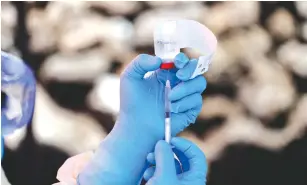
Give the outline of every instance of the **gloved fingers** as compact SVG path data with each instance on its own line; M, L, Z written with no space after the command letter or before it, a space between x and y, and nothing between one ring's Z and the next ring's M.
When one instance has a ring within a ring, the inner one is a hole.
M147 156L147 160L149 164L154 165L156 164L155 159L154 153L149 153Z
M177 78L176 73L179 70L175 68L174 68L170 70L168 70L160 69L156 71L157 78L159 82L165 85L167 79L168 81L169 79L172 88L178 84L179 82L180 84L180 80Z
M145 54L140 54L131 62L125 70L124 69L123 75L129 76L136 79L143 79L145 74L148 72L158 70L162 62L162 60L158 57L153 56Z
M189 171L190 167L188 158L184 155L184 153L179 150L175 148L173 148L173 152L175 153L179 160L181 164L181 166L179 163L180 167L180 173L184 172ZM177 174L179 174L178 171ZM177 170L177 165L176 168Z
M1 52L1 67L2 65L1 72L1 81L5 83L6 82L8 82L18 80L22 80L21 76L23 76L24 75L26 70L25 65L21 59L15 56L2 51Z
M184 153L187 158L188 158L190 165L190 169L191 173L193 173L199 171L206 173L207 169L207 165L205 156L201 149L196 145L190 141L183 138L175 137L171 140L172 145L176 147L175 148Z
M149 179L153 177L154 174L156 169L155 166L154 166L147 168L146 171L145 171L143 176L144 180L148 181Z
M31 118L33 114L35 101L36 87L35 83L35 79L33 75L29 69L26 69L26 74L28 75L24 76L21 76L22 80L18 80L12 83L10 81L9 83L2 86L2 90L6 95L5 103L5 107L2 108L3 112L9 114L10 120L13 120L15 126L18 128L28 123Z
M195 70L197 66L198 61L197 59L193 59L189 61L187 65L177 71L176 75L181 81L185 81L189 80Z
M30 68L19 58L15 56L9 54L5 52L1 52L1 62L2 66L1 73L1 79L2 83L1 86L2 90L6 95L5 106L2 110L5 115L8 116L6 121L3 121L3 127L5 131L5 134L11 133L14 129L19 128L28 123L32 116L34 108L35 98L35 93L36 85L35 78Z
M23 113L23 121L25 122L29 122L33 114L35 106L36 88L36 82L28 81L26 86L27 86L24 90L24 99L22 103L23 108L24 106ZM35 81L34 76L33 76L33 80ZM32 73L30 74L33 75Z
M171 103L170 108L171 112L174 113L180 113L185 112L196 107L202 106L202 98L201 94L197 93L190 95L183 98L177 101Z
M170 80L171 84L171 87L173 87L179 83L180 81L176 75L177 71L185 66L189 62L189 58L183 53L178 53L180 54L177 54L174 60L175 68L168 70L161 70L161 69L157 71L157 77L160 82L164 84L166 84L165 83L167 79Z
M166 79L169 79L171 83L172 88L173 87L181 81L185 81L189 80L196 68L198 63L197 59L188 60L190 59L183 53L179 53L176 57L175 56L174 63L176 67L175 69L167 70L158 70L157 72L157 76L160 82L163 82L161 83L165 84Z
M172 136L174 136L190 125L191 123L195 123L196 119L202 108L202 106L201 105L182 113L171 113L172 125Z
M187 63L188 65L189 59L184 53L180 52L181 53L177 54L174 60L174 65L175 63L176 68L181 69L186 66Z
M35 85L35 79L33 73L29 67L23 62L23 60L15 56L2 51L1 52L1 67L2 65L1 71L2 91L4 92L8 89L7 85L11 86L13 84L21 84L22 86L26 86L26 87Z
M159 176L171 176L176 174L175 164L174 160L174 156L170 145L164 141L162 140L156 144L155 151L156 169L156 174Z
M149 164L153 165L157 165L156 164L154 153L149 153L147 156L147 160ZM183 172L182 167L180 163L183 163L180 161L180 162L175 158L174 158L176 170L176 173L179 174ZM179 158L178 156L179 160L181 159Z
M144 180L148 181L150 179L153 177L155 172L156 168L155 166L152 166L148 168L147 167L146 171L145 171L143 176ZM183 171L182 171L180 163L179 164L178 160L175 159L176 167L176 174L179 175L183 173Z
M4 139L5 138L1 137L1 160L2 160L4 152L4 147L5 149L4 144ZM2 134L1 133L1 135L2 135Z
M170 101L176 101L182 98L195 93L202 93L205 89L207 85L207 82L204 76L197 76L197 77L191 80L189 80L185 82L181 82L170 91L169 98Z

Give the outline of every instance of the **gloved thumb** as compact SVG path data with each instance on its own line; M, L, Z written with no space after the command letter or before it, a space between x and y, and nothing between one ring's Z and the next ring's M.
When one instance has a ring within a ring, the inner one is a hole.
M155 175L160 176L171 176L176 175L176 171L174 159L174 155L172 151L171 146L167 143L165 141L161 140L156 144L155 151L156 168Z
M162 62L162 60L158 57L153 56L145 54L140 54L131 62L125 70L123 74L137 79L143 79L145 74L148 72L158 70Z

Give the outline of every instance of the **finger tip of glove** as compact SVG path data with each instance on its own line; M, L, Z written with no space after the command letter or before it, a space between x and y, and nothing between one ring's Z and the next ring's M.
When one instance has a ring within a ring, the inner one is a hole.
M170 146L165 140L161 140L159 141L158 141L155 147L155 152L160 152L164 151L171 150Z
M190 76L190 74L189 74L183 70L181 69L182 70L178 70L176 73L176 77L181 80L184 81L188 80Z
M195 78L199 78L200 82L199 84L205 88L207 87L207 80L204 75L201 75Z
M151 178L151 171L150 173L147 169L144 173L143 178L146 182L147 181Z
M156 147L156 148L159 147L164 147L168 145L166 141L165 140L161 140L157 142Z
M162 59L156 56L151 56L150 60L148 61L148 65L155 66L153 67L159 68L160 67L162 63Z
M175 66L180 69L181 68L182 68L188 63L189 59L184 53L180 52L180 53L176 55L174 62Z
M170 142L172 145L172 147L173 145L176 150L178 146L179 144L179 146L183 144L186 139L179 137L173 137Z
M141 54L137 56L135 60L139 61L139 63L143 64L145 66L151 66L157 68L159 68L162 63L162 59L156 56L154 56L146 54Z
M148 162L150 162L151 163L154 159L155 158L154 153L149 153L146 158Z
M171 140L171 144L175 144L179 142L180 140L181 139L177 137L173 137Z

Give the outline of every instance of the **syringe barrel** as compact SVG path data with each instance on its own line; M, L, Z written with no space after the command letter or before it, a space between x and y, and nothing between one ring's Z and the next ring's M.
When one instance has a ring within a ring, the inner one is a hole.
M171 90L170 81L168 80L166 81L165 90L165 109L166 117L167 117L171 116L169 115L170 113L170 102L168 97Z

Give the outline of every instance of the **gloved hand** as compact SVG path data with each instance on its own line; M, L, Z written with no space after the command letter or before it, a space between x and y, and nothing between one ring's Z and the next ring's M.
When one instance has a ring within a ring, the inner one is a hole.
M1 108L2 112L1 117L1 129L2 127L1 135L6 134L11 134L14 130L23 126L29 122L32 116L34 107L36 85L34 76L30 69L24 64L22 60L14 56L1 51L1 93L4 93L6 95L6 99L2 100L2 104Z
M174 152L179 159L182 165L182 172L177 162L175 166L174 154L170 145L164 141L159 141L156 146L154 153L150 153L147 157L148 161L153 165L156 165L147 169L144 174L144 179L149 182L145 185L206 185L206 180L207 166L205 157L203 153L196 145L189 141L185 139L181 138L173 138L170 143L175 147Z
M197 60L189 60L183 53L179 53L176 57L174 62L177 68L171 71L158 69L163 61L159 58L148 55L140 55L130 64L121 77L121 98L119 124L129 124L130 129L143 130L144 131L151 135L158 136L157 138L163 137L164 131L164 121L165 117L164 100L164 88L166 79L169 79L173 88L170 93L169 100L172 101L171 106L172 131L174 136L188 126L190 123L194 123L201 109L202 103L202 98L201 94L204 90L206 86L206 81L203 76L199 76L194 79L190 80L189 79L196 67ZM144 75L150 71L156 71L150 75L144 79Z
M177 69L169 71L159 69L162 62L160 58L144 54L140 55L131 63L128 66L121 76L120 95L120 112L118 120L111 132L101 144L94 155L93 159L81 173L79 176L79 184L84 185L88 184L95 185L99 184L104 185L108 184L113 185L135 185L141 179L145 164L146 155L153 150L156 142L164 138L164 122L165 118L164 97L164 89L166 80L169 79L173 88L170 93L169 98L171 102L171 113L172 135L175 135L187 127L190 123L194 123L201 109L202 103L202 98L201 94L206 86L206 81L203 76L199 76L191 80L188 80L196 68L197 60L189 60L182 52L176 56L174 63ZM152 71L151 74L144 77L146 73Z
M1 161L4 153L4 140L2 136L1 137Z

